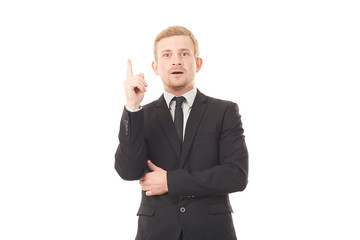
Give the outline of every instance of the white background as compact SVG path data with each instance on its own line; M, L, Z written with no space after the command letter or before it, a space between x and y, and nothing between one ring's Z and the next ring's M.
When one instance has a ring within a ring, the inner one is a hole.
M151 70L153 40L158 32L171 25L182 25L192 30L200 43L200 54L204 61L203 67L196 79L197 87L207 95L237 102L242 116L250 157L249 187L243 192L231 195L234 222L239 239L253 240L266 239L286 240L305 239L360 239L360 193L359 155L360 117L359 109L360 51L360 9L357 1L344 0L260 1L189 1L78 1L5 1L0 2L0 195L0 239L8 240L17 239L134 239L137 225L136 214L140 199L140 188L137 182L122 181L113 168L120 118L124 103L122 83L125 79L127 58L132 58L134 73L144 72L149 86L143 104L159 98L162 91L161 81Z

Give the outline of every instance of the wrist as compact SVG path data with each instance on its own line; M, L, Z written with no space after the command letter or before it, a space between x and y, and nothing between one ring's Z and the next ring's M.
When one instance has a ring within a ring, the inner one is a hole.
M140 110L140 105L138 105L126 104L125 106L127 109L128 110L133 112L136 111Z

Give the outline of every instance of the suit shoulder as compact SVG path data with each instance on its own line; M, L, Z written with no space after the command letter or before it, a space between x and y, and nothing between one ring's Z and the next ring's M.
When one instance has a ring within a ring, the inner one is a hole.
M237 107L237 103L227 100L220 99L212 97L207 96L207 100L209 104L217 106L226 108L229 107Z
M151 109L151 108L155 107L157 100L155 100L149 103L144 105L143 108L145 110Z

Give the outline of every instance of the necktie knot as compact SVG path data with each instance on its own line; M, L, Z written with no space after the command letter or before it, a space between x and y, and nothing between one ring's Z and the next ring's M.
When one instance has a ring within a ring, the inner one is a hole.
M185 101L185 97L181 96L179 97L174 97L173 100L175 100L176 104L176 108L177 107L181 106L184 101Z

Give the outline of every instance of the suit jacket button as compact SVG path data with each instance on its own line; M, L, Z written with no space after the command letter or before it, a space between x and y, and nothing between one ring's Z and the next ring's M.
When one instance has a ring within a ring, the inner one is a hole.
M185 213L186 209L183 207L181 207L180 210L181 213Z

